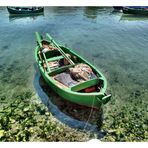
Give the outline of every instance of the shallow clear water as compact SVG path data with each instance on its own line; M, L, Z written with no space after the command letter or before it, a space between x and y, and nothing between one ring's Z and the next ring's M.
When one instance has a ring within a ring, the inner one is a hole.
M107 116L112 110L120 110L123 106L132 107L136 105L138 112L143 112L142 118L146 120L146 110L148 95L148 28L148 18L146 17L126 16L121 13L113 13L111 8L103 8L98 7L94 8L86 7L45 7L44 15L29 17L9 17L6 7L0 7L0 81L0 98L5 97L9 101L16 98L13 96L20 91L28 89L36 93L33 84L35 73L36 73L35 66L34 50L36 45L35 36L35 30L43 34L47 32L51 34L56 41L71 48L92 63L104 73L108 81L108 89L112 94L112 100L105 107L105 112Z

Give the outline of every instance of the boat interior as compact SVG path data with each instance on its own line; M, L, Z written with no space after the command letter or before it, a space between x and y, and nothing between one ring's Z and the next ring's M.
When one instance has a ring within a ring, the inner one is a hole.
M84 92L86 93L99 92L103 86L103 79L99 78L102 77L97 73L96 73L94 69L92 69L93 73L93 77L87 80L83 81L82 82L78 81L71 76L69 69L72 68L81 63L85 63L86 64L81 58L72 53L64 47L61 47L60 45L61 50L57 49L56 48L55 46L47 41L43 40L42 43L42 47L45 48L46 48L46 52L41 52L43 53L40 57L38 54L39 61L43 68L48 74L48 75L56 81L56 83L64 88L70 88L72 91L77 92ZM53 47L53 49L50 48ZM62 49L62 53L61 51Z

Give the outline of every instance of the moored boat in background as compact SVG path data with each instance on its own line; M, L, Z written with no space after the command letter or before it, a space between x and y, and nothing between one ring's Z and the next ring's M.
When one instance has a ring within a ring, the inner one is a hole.
M126 7L123 7L123 13L125 14L129 14L142 15L148 15L148 6L130 6Z
M114 10L118 10L118 11L123 9L123 6L113 6Z
M45 12L44 11L44 7L7 7L7 9L9 13L9 14L14 15L26 15L37 14Z

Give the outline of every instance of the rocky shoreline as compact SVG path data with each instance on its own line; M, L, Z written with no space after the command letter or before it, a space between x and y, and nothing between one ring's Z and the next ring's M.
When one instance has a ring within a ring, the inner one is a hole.
M20 94L16 95L16 97L15 101L8 105L8 104L0 110L0 141L87 141L92 138L92 134L81 131L74 129L71 128L61 123L50 113L45 105L37 99L36 98L32 96L32 93L28 91L29 92L24 92Z
M130 108L126 105L121 107L119 112L114 105L114 101L109 102L110 110L104 107L105 112L104 113L104 117L103 124L98 132L93 132L77 129L71 128L67 125L64 124L59 121L51 114L46 106L30 91L25 91L27 92L22 92L14 95L15 99L10 103L6 103L0 110L0 141L51 141L49 142L58 141L88 141L92 139L97 138L103 141L147 141L148 139L147 124L147 120L140 117L145 110L140 109L141 112L135 113L137 104L136 103ZM75 115L79 109L74 110L69 108L68 113L69 111ZM95 118L96 114L94 112L91 121L93 123L97 124L93 118ZM1 96L0 101L5 104L5 98ZM84 114L80 114L82 115L84 120L86 113L84 110ZM99 133L100 132L102 135L101 139Z

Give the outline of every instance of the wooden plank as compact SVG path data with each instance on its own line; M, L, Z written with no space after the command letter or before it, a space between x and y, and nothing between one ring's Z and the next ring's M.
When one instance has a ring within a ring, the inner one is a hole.
M53 44L57 47L60 52L70 63L70 64L74 65L74 63L66 54L59 46L52 38L47 32L46 35Z
M71 88L72 91L80 91L81 90L95 85L98 84L99 80L100 79L96 78L94 79L93 79L80 83L79 84L72 87Z
M53 57L46 60L49 62L59 60L65 58L62 56L57 56L55 57Z
M48 61L47 61L45 53L43 53L43 54L47 68L47 71L50 72L51 72L50 68L48 64Z

